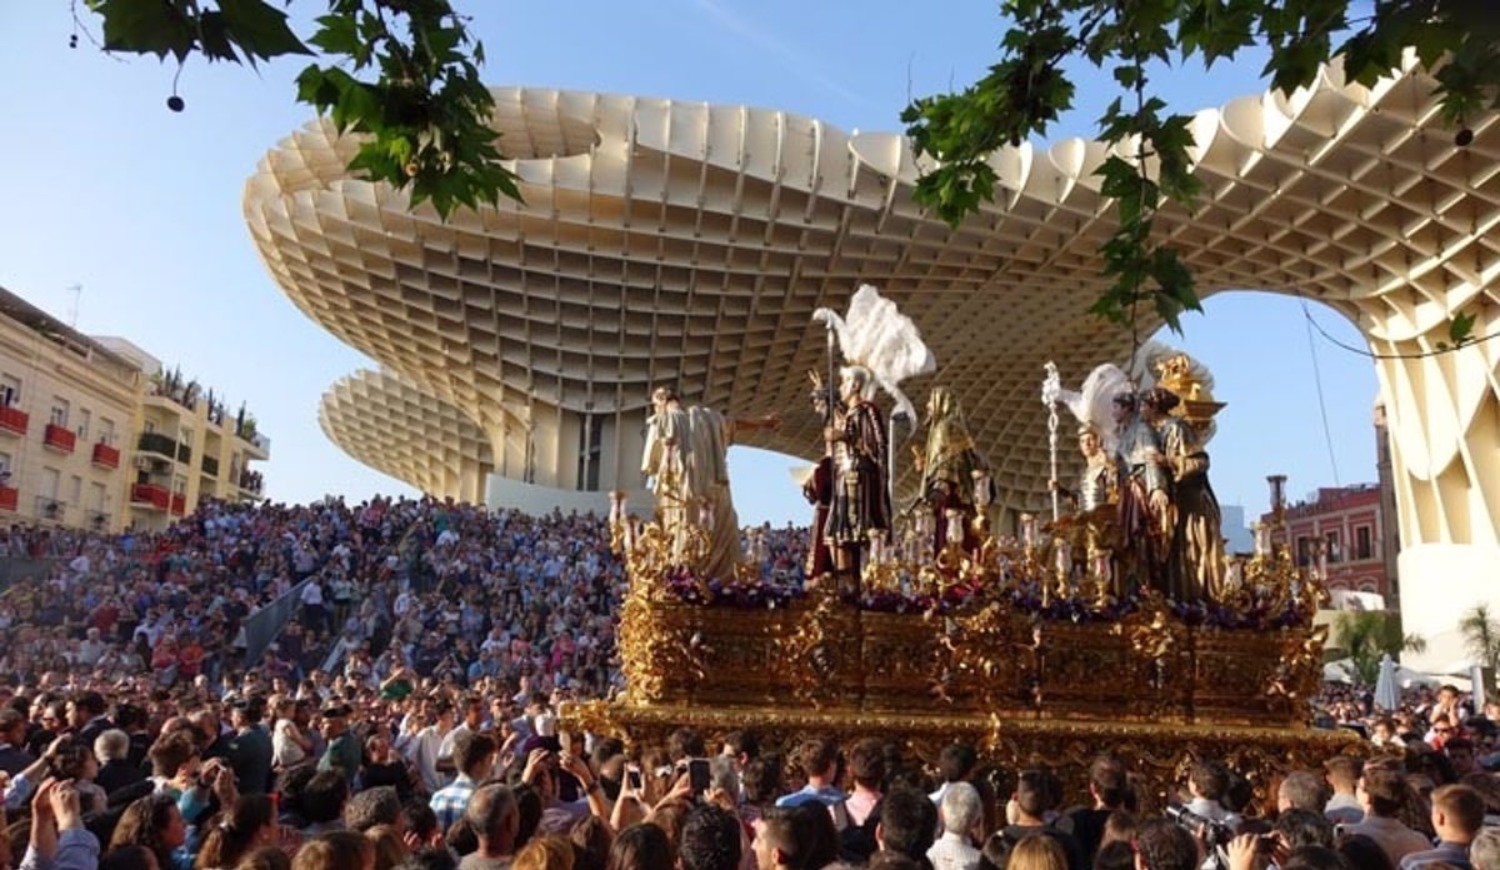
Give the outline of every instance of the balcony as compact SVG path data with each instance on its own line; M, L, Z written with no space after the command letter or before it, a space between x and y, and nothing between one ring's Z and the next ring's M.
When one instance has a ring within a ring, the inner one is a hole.
M120 463L120 450L104 442L100 442L93 445L91 463L98 468L117 469Z
M108 513L98 510L91 510L86 512L88 527L92 530L99 531L103 531L107 529L109 524L110 518Z
M19 492L17 488L0 484L0 511L16 512L18 508Z
M44 429L44 447L54 452L65 454L70 454L74 452L76 445L76 434L64 425L49 422Z
M263 487L263 480L262 475L258 472L247 470L241 474L239 482L240 488L256 496L261 494Z
M217 478L219 473L219 460L210 456L204 456L202 466L202 471L204 475L211 477Z
M170 513L179 517L184 516L186 512L186 497L184 493L173 493L170 497Z
M153 484L135 484L131 487L130 500L133 505L160 511L167 511L171 503L171 494L165 487Z
M35 499L35 516L48 521L62 522L66 513L66 503L53 497L38 494Z
M185 464L190 463L192 452L191 448L188 444L182 443L178 443L176 450L176 456L177 460Z
M174 439L159 433L148 432L141 435L138 441L138 449L143 452L151 453L170 461L175 461L178 445Z
M7 433L22 436L26 434L29 422L29 415L21 410L11 407L2 407L0 411L0 433Z

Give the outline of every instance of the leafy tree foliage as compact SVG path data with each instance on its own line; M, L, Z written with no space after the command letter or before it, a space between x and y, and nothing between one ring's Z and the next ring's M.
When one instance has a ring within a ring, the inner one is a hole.
M485 51L448 0L326 0L326 13L316 19L316 29L304 39L291 28L286 13L267 0L88 0L87 8L102 19L103 47L110 52L149 54L183 63L196 54L208 60L251 64L289 55L319 55L297 78L298 99L330 117L340 131L360 134L360 146L349 167L358 176L408 189L414 205L428 200L444 219L460 205L474 207L483 202L497 203L501 196L520 199L515 177L503 164L490 123L494 99L479 77ZM167 104L179 112L185 103L174 93Z
M1459 623L1459 629L1465 640L1467 650L1475 662L1484 667L1488 673L1493 674L1500 670L1500 618L1493 614L1488 605L1480 603L1464 614Z
M1416 634L1403 634L1402 625L1398 614L1381 611L1362 611L1340 614L1334 624L1333 645L1341 649L1350 660L1356 677L1361 684L1373 686L1378 678L1381 659L1386 653L1398 658L1402 652L1422 653L1426 648L1425 639Z
M1491 0L1270 0L1002 0L1001 11L1011 24L1002 41L1002 56L985 77L961 91L917 99L902 112L916 151L939 162L918 181L916 198L954 225L993 197L997 176L985 158L996 150L1042 134L1072 103L1076 89L1063 64L1076 57L1111 73L1122 92L1099 120L1100 139L1123 148L1126 156L1111 156L1099 170L1103 193L1116 201L1120 227L1102 248L1106 274L1114 281L1093 306L1094 313L1132 328L1139 308L1146 305L1177 332L1182 311L1201 309L1190 272L1173 249L1153 242L1153 222L1167 201L1192 207L1200 185L1190 174L1188 116L1165 113L1165 104L1150 94L1149 71L1198 59L1209 66L1257 43L1270 47L1265 71L1275 87L1287 92L1314 81L1321 63L1341 54L1348 79L1369 85L1398 66L1408 46L1436 79L1444 118L1454 126L1459 146L1472 139L1464 120L1500 103L1500 19ZM1474 321L1453 320L1449 332L1456 345L1468 339Z

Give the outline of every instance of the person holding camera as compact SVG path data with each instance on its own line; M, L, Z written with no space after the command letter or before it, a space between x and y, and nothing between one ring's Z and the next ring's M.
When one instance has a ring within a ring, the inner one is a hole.
M32 802L32 817L28 847L20 867L47 867L51 870L96 870L101 848L98 839L84 827L81 795L71 781L48 779L37 790Z
M38 784L48 777L48 773L53 770L64 749L71 743L71 739L66 735L55 737L38 758L25 768L11 777L5 787L3 801L5 810L12 812L20 812L32 797Z

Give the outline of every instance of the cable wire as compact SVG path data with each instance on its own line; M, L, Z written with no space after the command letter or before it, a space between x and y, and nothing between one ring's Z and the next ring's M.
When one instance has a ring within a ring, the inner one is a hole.
M1320 415L1335 486L1341 486L1339 471L1329 421L1326 401L1317 354L1312 321L1305 301L1302 302L1304 314L1308 315L1307 337L1317 393Z
M1398 359L1421 359L1450 353L1487 342L1500 336L1500 331L1468 340L1454 346L1435 348L1431 350L1412 353L1379 353L1363 348L1351 345L1333 336L1319 323L1314 319L1307 304L1307 298L1297 294L1301 301L1304 317L1308 324L1330 343L1346 351L1377 360Z

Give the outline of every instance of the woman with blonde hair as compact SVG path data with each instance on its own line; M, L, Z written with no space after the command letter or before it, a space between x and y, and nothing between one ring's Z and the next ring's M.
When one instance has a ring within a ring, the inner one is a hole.
M270 846L258 849L242 858L233 870L291 870L292 864L290 857L280 847Z
M1005 870L1069 870L1066 854L1057 840L1044 834L1031 834L1020 840L1013 849Z
M375 870L375 850L372 843L364 835L347 831L332 831L320 835L304 844L297 852L292 863L292 870Z
M371 827L363 833L370 842L374 851L374 870L390 870L405 861L407 857L407 850L394 826L387 824L382 824Z
M545 836L533 840L517 854L511 866L511 870L573 870L577 862L575 845L567 839L559 836Z

